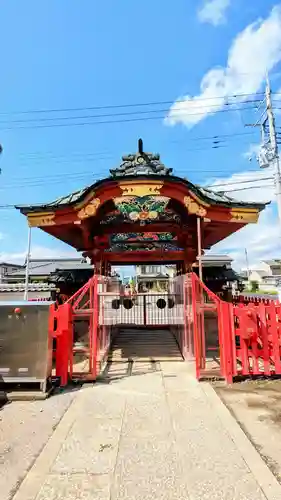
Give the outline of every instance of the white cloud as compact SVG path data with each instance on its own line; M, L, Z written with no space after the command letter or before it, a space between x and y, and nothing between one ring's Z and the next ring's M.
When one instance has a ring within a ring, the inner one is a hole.
M275 116L276 114L279 118L281 114L280 104L281 98L281 88L279 88L274 95L273 98L275 102L273 104ZM280 118L279 119L280 121Z
M214 26L218 26L226 21L226 11L230 5L230 0L205 0L205 2L201 9L199 9L198 14L198 18L200 22L213 24Z
M40 246L35 246L31 248L31 258L36 259L44 259L44 258L48 259L55 258L53 259L79 257L79 253L73 250L63 251L59 249ZM0 261L23 264L25 260L26 256L26 250L15 252L0 252Z
M208 186L211 186L211 189L215 191L226 191L227 195L241 201L252 202L259 201L264 202L268 202L274 199L274 193L273 172L272 168L267 168L266 170L254 171L247 171L232 175L226 178L219 178L212 181L208 182Z
M202 79L200 87L200 94L193 97L188 95L180 97L171 107L168 115L165 120L166 124L174 125L180 123L190 127L222 108L225 103L231 101L227 96L243 94L251 94L260 90L263 82L266 70L271 71L281 59L281 6L275 6L267 18L256 22L250 25L235 38L229 50L226 67L216 67L207 72Z
M281 231L280 224L274 212L273 206L268 206L261 214L258 224L250 224L212 248L212 253L226 253L233 258L233 265L235 269L239 270L246 267L245 248L247 248L249 262L251 267L265 259L274 258L280 258L281 250Z
M238 270L245 267L245 248L247 248L249 261L251 266L258 263L266 258L280 258L281 252L281 230L275 209L275 204L270 204L261 214L258 224L250 224L219 243L212 248L212 253L226 253L234 259L233 265ZM227 191L232 190L235 192L225 194L239 200L257 202L264 202L273 201L275 197L274 192L273 181L267 180L262 180L262 178L272 176L272 169L266 169L266 171L255 171L257 172L246 171L240 174L235 174L226 179L218 179L213 182L213 186L219 186L213 190L224 190L223 183ZM272 187L265 187L271 182ZM245 187L247 190L239 191ZM254 189L247 189L252 186ZM248 183L244 181L253 181Z
M250 161L256 158L260 150L261 146L261 144L250 144L250 145L247 151L244 152L242 156L246 159Z

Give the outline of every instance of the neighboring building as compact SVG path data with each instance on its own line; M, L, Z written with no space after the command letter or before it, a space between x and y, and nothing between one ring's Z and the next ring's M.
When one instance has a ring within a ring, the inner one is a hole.
M83 259L79 258L61 259L31 259L29 267L29 281L28 296L30 300L41 299L54 298L55 292L59 292L64 295L70 296L85 283L93 275L93 266ZM238 277L231 268L232 258L222 255L206 255L202 257L203 273L203 279L211 290L217 293L220 290L230 289L233 283L239 281ZM150 265L136 265L136 278L137 288L139 292L155 291L160 293L168 290L169 279L176 276L176 265ZM19 266L11 264L2 265L8 269L5 270L4 281L0 282L0 300L23 300L25 278L25 266ZM120 278L116 275L113 289L120 287ZM194 271L198 273L198 262L194 266Z
M243 289L242 280L240 276L233 270L232 265L233 259L226 255L207 254L207 255L202 256L203 280L206 285L210 290L219 295L224 299L229 301L232 297L232 293L240 291ZM194 266L194 270L198 273L198 264Z
M79 258L57 259L31 259L29 265L29 277L28 296L29 300L54 299L56 290L68 295L73 293L85 283L93 273L93 266L83 259ZM26 271L25 266L19 266L11 264L3 264L3 268L7 268L3 274L2 284L0 281L0 300L22 300L24 295L25 275Z
M216 293L220 290L232 290L233 286L238 287L241 280L239 276L232 270L232 260L229 256L223 255L202 255L203 280L210 289ZM170 278L176 275L176 265L140 265L136 267L137 281L139 285L139 291L147 291L152 290L156 292L167 291L169 278ZM199 264L197 263L193 265L193 270L198 273Z
M46 259L31 259L29 265L29 282L33 283L36 282L46 282L52 274L59 270L64 270L81 269L87 267L88 270L94 268L84 260L86 259L76 258ZM12 272L8 273L6 277L6 281L10 283L15 282L19 283L25 281L25 266L20 266L22 267Z
M256 282L261 290L266 291L270 291L277 290L277 287L281 281L281 259L273 259L269 260L263 261L259 264L251 268L249 272L248 281L250 283Z
M56 287L54 284L44 283L30 283L28 287L28 299L32 301L39 301L50 300L55 299L56 291ZM24 283L0 283L0 301L21 301L24 299L25 285Z
M175 275L176 269L174 265L136 265L136 272L138 291L140 292L144 292L152 290L156 292L167 291L168 287L168 282L169 278Z
M2 262L0 262L0 283L5 283L8 275L14 272L19 271L24 269L24 266L12 263Z

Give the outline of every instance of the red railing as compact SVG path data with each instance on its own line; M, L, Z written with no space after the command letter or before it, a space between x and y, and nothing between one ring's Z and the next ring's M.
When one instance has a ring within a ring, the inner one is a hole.
M272 303L276 303L277 305L279 302L278 297L274 298L270 297L251 296L244 294L241 295L233 296L233 303L236 304L241 304L239 303L246 304L252 304L256 305L263 304L268 305Z
M60 378L60 385L63 386L67 385L69 376L71 371L70 366L71 353L73 341L72 334L73 330L71 305L67 304L63 304L57 307L57 304L51 304L50 308L49 323L49 333L53 339L53 344L55 344L55 348L53 350L53 356L55 359L55 376Z
M198 379L209 377L222 377L230 384L236 376L248 377L254 375L281 375L281 305L272 301L258 304L229 303L223 301L206 287L194 273L171 280L168 292L160 294L140 294L129 299L135 301L129 306L123 303L126 297L117 291L113 293L111 279L95 275L65 303L59 306L50 305L50 333L56 341L56 376L60 377L62 386L66 384L69 377L95 380L106 361L112 339L119 327L125 324L153 327L169 326L176 337L184 358L195 359L196 375Z
M188 294L190 302L189 305L192 311L192 318L189 317L189 329L193 338L196 374L198 379L205 377L214 376L218 376L224 365L224 361L220 347L222 342L222 323L220 320L220 307L221 301L215 294L208 289L204 283L200 281L196 274L192 273L187 279L187 283L191 281L191 293Z
M99 374L102 367L106 359L111 340L112 324L107 324L103 321L104 315L104 300L102 300L102 294L107 288L110 279L102 276L94 275L88 282L64 303L71 309L72 319L71 332L69 332L69 336L72 340L69 358L69 376L74 379L91 380L95 380Z
M224 302L212 293L199 279L196 275L191 275L192 289L193 329L195 353L196 373L198 379L218 375L231 384L234 377L241 376L247 377L257 375L262 376L281 375L281 303L268 300L260 303L256 302L247 304L241 303L235 304Z
M242 307L240 306L234 306L233 310L234 322L235 352L235 359L233 376L264 375L268 376L281 374L281 364L280 360L281 350L281 307L272 302L270 305L261 304L257 306L250 305Z

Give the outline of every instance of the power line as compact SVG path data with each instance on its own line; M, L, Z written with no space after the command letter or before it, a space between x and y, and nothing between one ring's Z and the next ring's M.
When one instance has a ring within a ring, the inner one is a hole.
M51 117L37 118L33 118L10 120L4 120L0 121L0 124L11 123L17 123L48 122L59 121L80 120L88 119L103 118L138 115L154 113L167 113L171 111L170 107L169 109L139 110L125 112L113 113L76 116ZM218 111L240 111L240 108L229 108L229 106L237 105L237 103L227 103L223 105L227 109L217 110ZM217 108L218 104L212 105L211 104L207 106L192 106L192 110L197 109L201 109L208 108L208 111L212 107ZM179 109L173 109L172 115L174 112L176 116L182 114L189 116L189 113L186 113L186 111ZM260 103L260 100L247 100L238 104L256 103ZM197 112L198 113L190 113L190 117L197 114L205 114ZM244 109L250 109L248 108L241 108ZM255 109L255 106L252 107Z
M16 111L4 112L0 112L0 115L32 114L63 112L70 112L92 110L113 109L148 106L161 105L167 105L177 103L182 103L187 102L187 99L177 99L179 100L172 99L174 100L158 101L147 102L139 103L128 103L113 105L92 106L84 107L63 108L43 109L36 109ZM253 96L264 95L264 93L260 92L254 93L250 93L236 94L224 96L219 96L200 98L196 98L196 103L202 101L204 102L212 100L219 99L241 98ZM243 101L240 102L243 103Z
M23 188L26 187L33 187L43 185L47 186L50 185L66 184L66 181L77 180L81 181L91 179L96 182L98 180L103 176L107 177L108 173L106 172L95 173L91 170L87 170L85 171L62 172L55 174L46 176L30 177L31 176L20 177L16 176L15 183L13 178L6 184L0 186L0 190L13 189L19 186ZM201 170L193 170L189 169L188 172L184 169L176 169L174 176L183 176L187 174L206 174L208 175L221 174L225 175L227 172L224 170L215 169ZM250 181L237 181L232 184L237 184L247 182L258 182L263 180L267 180L267 178L263 178L261 179L254 179ZM261 171L252 169L248 171L253 173ZM240 175L239 171L231 174L234 175ZM221 185L224 186L231 185L227 182ZM214 187L217 187L215 183Z
M272 175L271 177L264 177L260 179L254 179L241 181L231 182L230 183L228 182L221 184L214 184L207 187L209 188L223 187L226 186L237 185L256 182L260 182L266 180L273 180L273 179ZM257 186L252 186L255 187Z
M248 190L251 189L257 189L270 187L274 187L274 184L266 184L268 185L258 186L251 186L243 188L240 188L231 190L227 190L223 191L224 193L228 193Z
M187 143L189 142L210 140L222 142L226 139L233 140L231 139L255 135L257 130L255 130L248 132L244 132L229 134L219 134L210 136L188 137L188 139L168 141L169 144ZM52 151L30 151L32 152L22 153L19 155L19 159L36 159L39 157L46 156L46 159L53 158L68 157L63 151L61 154L56 154ZM88 152L80 151L74 151L68 150L67 152L70 157L77 156L89 157L92 156L97 156L100 158L105 158L101 155L111 155L115 153L111 150L99 151L98 152L92 151Z
M38 162L39 163L44 162L48 162L48 164L57 163L61 164L66 163L70 164L81 163L93 163L94 166L96 161L97 162L112 160L114 158L112 155L108 156L94 157L96 156L87 155L75 158L71 156L50 156L44 157L42 154L41 156L27 157L22 156L19 160L18 163L19 166L25 166L30 165L30 163ZM183 152L195 152L216 150L224 148L229 148L232 144L227 141L215 141L215 142L205 146L201 147L185 148Z
M22 154L18 158L14 158L14 161L19 161L19 165L25 164L29 165L30 162L53 161L64 163L67 162L72 163L89 162L104 161L114 159L113 151L109 155L110 152L102 154L100 157L98 152L87 153L79 152L71 152L70 150L69 154L52 154L52 152L38 152ZM191 151L201 151L221 148L231 146L233 140L236 140L236 136L252 135L254 133L247 133L243 134L233 134L233 138L230 134L224 139L217 139L212 141L211 143L199 148L185 148L182 152ZM204 140L207 138L201 137L196 138L191 138L190 141L197 141ZM214 139L220 136L211 136L208 139ZM237 137L240 141L241 137Z
M48 128L74 127L79 126L99 125L112 124L116 124L134 122L156 120L162 120L166 118L166 114L161 116L152 116L132 118L114 120L92 121L86 121L79 123L72 123L74 122L66 123L57 123L38 125L32 125L12 127L0 127L2 131L3 130L22 130ZM232 108L225 109L220 109L215 111L216 113L231 112L236 112L240 110L239 108L234 109ZM187 117L205 115L207 112L198 113L189 113L183 112L182 114ZM254 109L254 107L244 107L243 111L245 110ZM86 118L92 118L90 116ZM80 119L78 116L76 119ZM57 120L61 120L58 117Z
M253 189L257 189L270 187L274 187L274 185L272 184L265 184L261 186L249 186L241 188L234 189L228 190L224 190L221 192L225 193L229 193L234 192L232 193ZM0 205L0 210L5 210L14 209L15 205L20 205L23 203L16 203L14 204L6 204ZM246 181L242 181L241 182L233 183L233 185L242 184ZM221 186L226 187L232 185L232 183L228 183L230 184L224 184ZM216 185L212 187L217 187L220 185ZM253 181L247 181L248 182L255 182ZM38 207L39 206L41 205L37 203ZM265 179L260 179L263 180L267 180ZM267 178L270 179L272 178Z
M191 141L209 140L213 139L216 140L222 138L230 138L242 136L247 136L256 134L256 132L254 129L253 131L247 132L236 133L230 134L221 134L210 136L190 138L187 139ZM185 142L185 139L181 141L177 140L171 141L173 143Z

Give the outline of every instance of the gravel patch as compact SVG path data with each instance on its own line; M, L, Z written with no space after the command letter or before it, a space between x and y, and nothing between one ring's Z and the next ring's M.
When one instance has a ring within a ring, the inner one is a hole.
M0 482L1 500L11 500L23 479L35 460L50 437L64 414L69 407L76 394L75 392L60 392L43 401L12 402L7 404L0 409Z
M214 387L220 397L235 417L246 434L252 442L281 484L281 380L248 380L248 381L227 386L220 383L214 383Z

